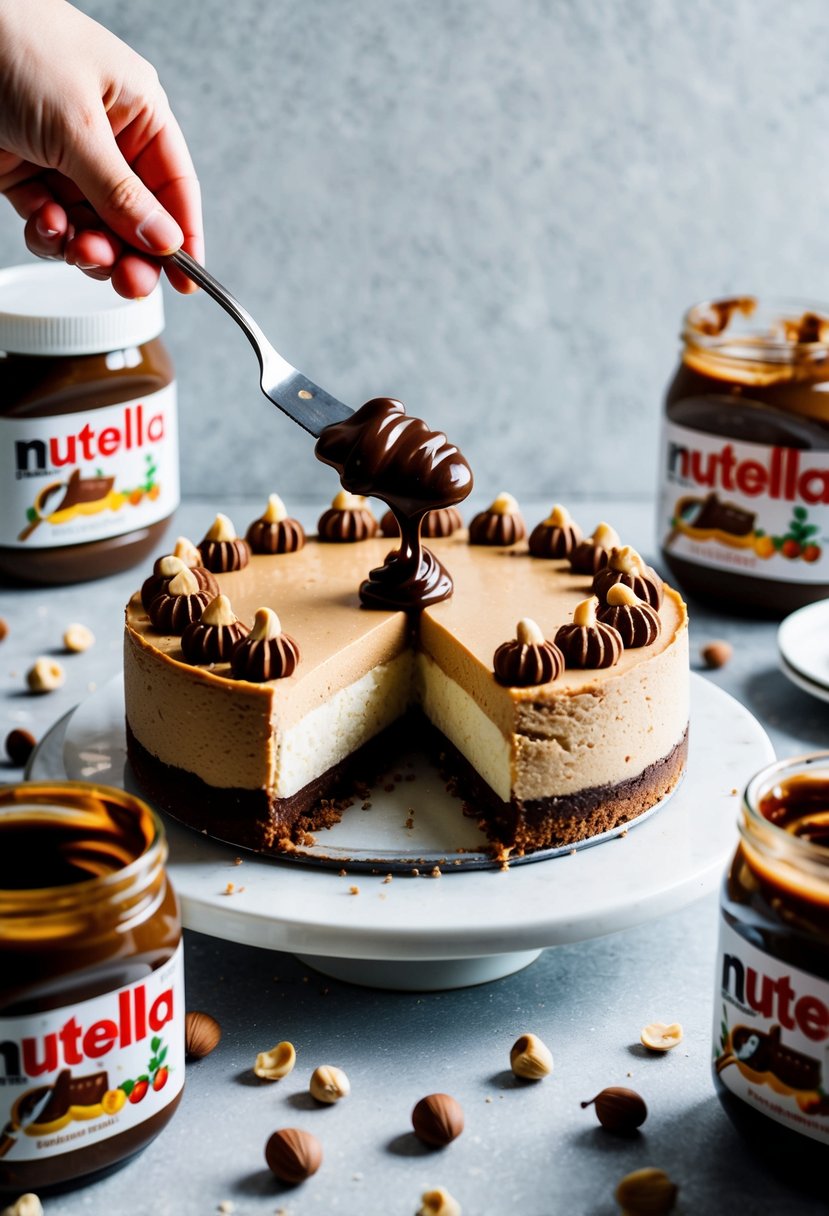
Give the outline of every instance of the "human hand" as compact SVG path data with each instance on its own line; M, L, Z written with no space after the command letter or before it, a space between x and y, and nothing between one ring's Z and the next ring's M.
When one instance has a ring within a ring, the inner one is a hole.
M62 258L95 279L110 279L117 293L129 298L147 295L156 285L161 270L157 257L182 248L203 262L203 235L199 185L186 143L153 67L107 30L63 0L0 0L0 189L25 222L25 241L32 253L44 258ZM173 266L165 270L173 286L182 293L196 290L191 280Z

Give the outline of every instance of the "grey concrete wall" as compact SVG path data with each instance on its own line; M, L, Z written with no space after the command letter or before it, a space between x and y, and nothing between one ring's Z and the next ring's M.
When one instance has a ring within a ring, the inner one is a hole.
M470 456L482 495L504 489L556 499L595 489L631 495L653 490L660 395L675 361L680 313L695 299L736 290L829 300L827 196L829 6L822 0L728 0L485 0L83 0L82 6L155 62L187 135L204 189L209 267L245 302L287 358L349 404L389 393L451 435ZM210 300L168 295L168 334L181 377L184 490L211 494L278 489L285 497L330 494L334 475L313 462L309 438L275 413L258 393L256 362L243 337ZM22 261L20 223L9 208L0 212L0 263Z

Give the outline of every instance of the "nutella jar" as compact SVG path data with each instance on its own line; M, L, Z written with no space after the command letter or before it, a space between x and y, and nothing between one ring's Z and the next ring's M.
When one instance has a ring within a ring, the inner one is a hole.
M722 888L719 954L715 984L713 1040L715 1085L725 1110L766 1164L795 1183L825 1188L829 1170L829 751L770 765L753 778L745 793L739 826L741 839Z
M176 390L172 363L160 337L164 321L161 289L136 302L119 298L109 284L95 281L62 263L43 263L0 270L0 573L30 583L54 584L84 581L121 571L140 562L155 548L179 502Z
M178 903L164 870L167 848L160 820L143 802L115 789L78 782L25 784L0 788L0 1192L42 1191L88 1181L116 1167L148 1144L171 1118L181 1098L184 1080L184 1011L181 931Z
M800 303L773 303L746 297L707 302L691 308L684 318L682 361L667 391L661 453L658 530L664 561L686 593L744 613L783 615L805 604L829 596L829 310Z

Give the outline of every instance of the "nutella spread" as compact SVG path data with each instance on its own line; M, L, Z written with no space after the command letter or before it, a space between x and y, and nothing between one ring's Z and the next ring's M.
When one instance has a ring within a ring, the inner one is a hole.
M365 607L419 609L448 598L452 592L452 578L434 554L422 545L420 532L423 518L430 510L455 506L469 495L473 482L471 469L460 451L439 432L431 431L422 420L407 416L401 401L376 397L343 421L324 428L314 449L318 459L336 469L346 491L379 498L391 508L400 530L400 547L389 555L383 565L371 571L360 587L360 599Z
M795 1181L824 1188L829 1160L829 752L773 764L758 774L747 787L740 823L741 840L722 889L719 954L715 986L713 1041L715 1085L725 1110L766 1162Z
M0 789L0 1192L39 1191L91 1179L140 1151L167 1123L178 1105L184 1082L184 1018L181 931L177 900L165 872L166 843L160 821L144 803L121 791L83 783L27 784Z
M829 595L829 308L764 303L748 296L697 304L685 315L681 363L667 391L661 453L658 529L664 561L687 593L740 611L781 615Z
M159 289L141 301L121 300L108 284L96 282L61 263L46 263L0 270L0 573L22 581L53 584L83 581L124 570L146 557L155 547L179 501L176 396L173 366L161 339L164 309Z

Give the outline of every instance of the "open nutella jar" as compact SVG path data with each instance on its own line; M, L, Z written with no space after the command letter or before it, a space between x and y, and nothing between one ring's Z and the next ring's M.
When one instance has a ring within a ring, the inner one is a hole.
M161 290L139 301L120 299L109 283L98 282L61 263L40 263L0 270L0 573L21 581L46 584L79 582L119 572L141 561L155 548L179 502L176 388L172 363L160 336L164 322Z
M829 310L800 303L774 303L743 297L706 302L690 309L684 318L682 359L666 395L659 481L658 533L664 560L679 584L690 595L745 613L783 615L805 604L829 596Z
M715 1085L725 1110L766 1164L795 1183L821 1187L825 1199L829 1166L829 751L769 765L752 779L745 793L740 822L740 842L722 888L719 955L715 985L713 1041Z
M178 904L165 872L167 847L160 819L141 801L121 791L79 782L22 784L0 788L0 1192L42 1191L88 1181L116 1167L148 1144L172 1117L181 1097L184 1081L184 1013L181 932Z

